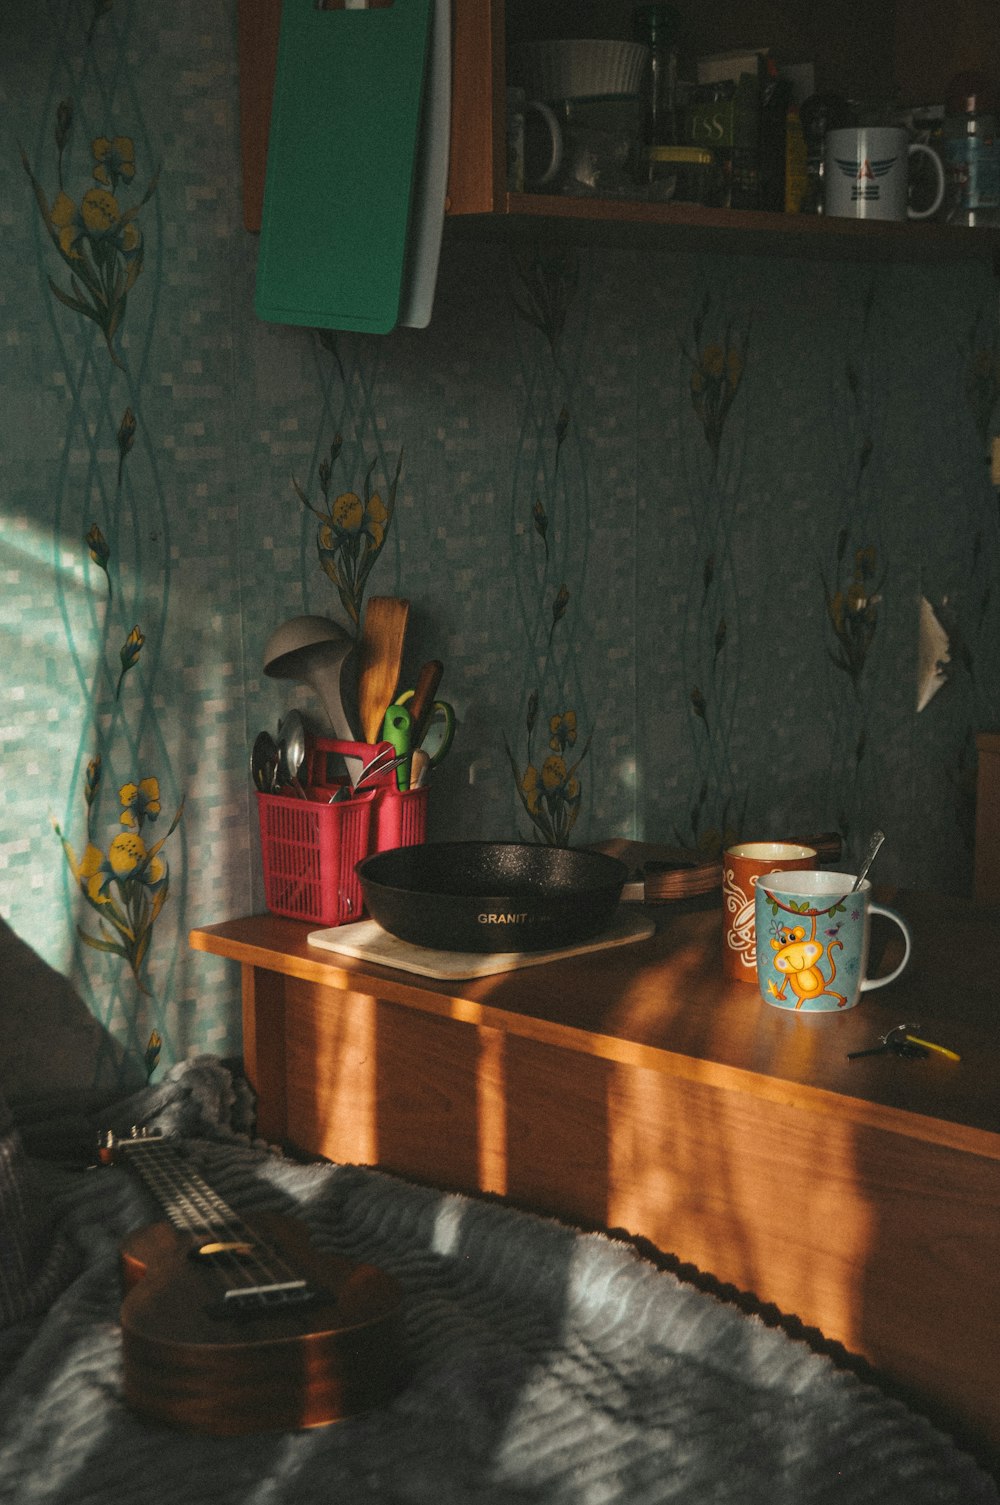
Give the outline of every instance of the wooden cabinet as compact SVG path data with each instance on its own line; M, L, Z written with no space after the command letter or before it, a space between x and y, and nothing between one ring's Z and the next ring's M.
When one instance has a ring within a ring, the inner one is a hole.
M900 979L842 1014L805 1016L767 1006L752 987L723 977L720 903L715 895L656 908L657 934L648 941L466 982L435 981L309 946L309 925L265 915L192 931L192 946L242 964L245 1060L258 1096L258 1131L263 1137L341 1162L364 1163L445 1188L502 1195L514 1204L583 1224L625 1229L740 1290L748 1290L867 1359L965 1442L1000 1462L1000 1263L1000 1117L995 988L990 964L995 947L996 911L959 900L905 892L891 898L913 929L914 960ZM850 1057L905 1019L961 1058ZM873 929L874 973L885 973L898 959L896 927Z
M917 260L1000 254L1000 234L938 224L877 223L739 210L713 209L694 204L654 204L507 192L505 99L507 43L562 35L629 36L632 0L463 0L455 5L453 112L448 207L450 216L492 215L523 224L608 226L655 227L676 246L790 252L795 254ZM833 89L855 98L896 99L907 105L941 102L949 77L961 68L980 68L1000 79L1000 34L993 0L850 0L834 10L776 0L723 0L708 8L678 0L692 54L748 45L768 44L780 59L814 62L817 89Z
M710 248L903 261L998 256L1000 231L967 229L941 224L876 223L742 210L711 209L695 204L654 204L508 192L506 177L506 54L509 43L556 35L629 36L633 0L453 0L453 88L447 211L453 221L489 218L490 224L566 232L574 225L593 238L614 227L634 238L644 233L679 249ZM923 104L942 100L948 78L960 68L978 67L1000 79L1000 34L993 0L851 0L833 10L784 0L721 0L710 8L679 0L692 54L739 46L769 44L780 59L814 62L817 89L835 89L851 96ZM238 0L245 227L260 228L271 94L282 0Z

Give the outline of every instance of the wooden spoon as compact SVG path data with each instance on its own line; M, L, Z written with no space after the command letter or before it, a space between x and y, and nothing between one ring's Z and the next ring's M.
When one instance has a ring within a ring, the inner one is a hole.
M366 742L375 743L379 740L386 708L392 703L398 687L410 607L409 601L403 598L371 597L367 604L358 655L358 710L362 733Z

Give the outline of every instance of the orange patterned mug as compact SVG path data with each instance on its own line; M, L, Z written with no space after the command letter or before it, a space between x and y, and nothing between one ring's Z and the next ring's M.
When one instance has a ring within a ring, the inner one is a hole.
M726 976L757 986L757 966L755 932L755 894L757 879L763 875L789 870L814 869L817 862L817 852L813 847L791 842L763 841L739 843L726 849L723 855L723 965Z

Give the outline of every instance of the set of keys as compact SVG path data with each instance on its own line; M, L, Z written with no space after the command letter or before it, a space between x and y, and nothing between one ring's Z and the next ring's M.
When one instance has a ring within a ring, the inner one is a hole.
M960 1056L956 1052L935 1042L922 1038L913 1032L921 1029L921 1025L900 1024L887 1032L874 1047L847 1053L847 1059L854 1059L878 1055L893 1055L901 1058L916 1059L927 1058L931 1052L936 1052L953 1061L960 1061Z

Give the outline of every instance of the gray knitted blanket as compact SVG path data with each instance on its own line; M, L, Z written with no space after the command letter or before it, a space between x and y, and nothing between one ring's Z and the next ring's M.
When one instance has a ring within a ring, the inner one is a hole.
M0 1334L0 1501L15 1505L374 1505L715 1505L951 1505L997 1505L997 1490L969 1459L919 1417L796 1341L643 1261L629 1246L486 1202L435 1192L359 1167L293 1164L231 1129L233 1094L218 1090L220 1069L205 1061L186 1080L184 1072L125 1106L123 1118L181 1130L197 1166L235 1210L276 1209L303 1218L319 1246L385 1267L404 1286L413 1371L407 1386L382 1409L313 1431L229 1439L180 1434L130 1415L121 1402L118 1245L128 1230L157 1216L153 1203L125 1169L73 1171L35 1160L36 1184L54 1212L54 1241L37 1278L47 1297L42 1310Z

